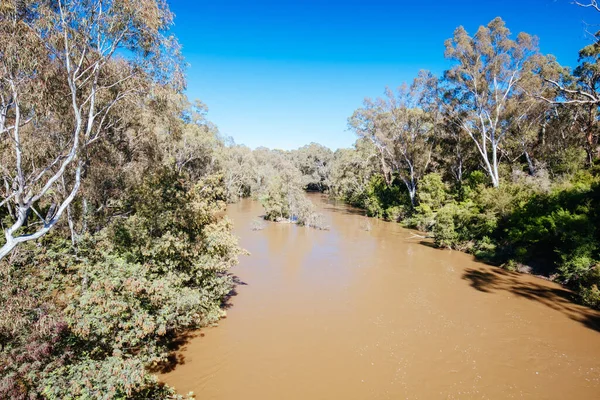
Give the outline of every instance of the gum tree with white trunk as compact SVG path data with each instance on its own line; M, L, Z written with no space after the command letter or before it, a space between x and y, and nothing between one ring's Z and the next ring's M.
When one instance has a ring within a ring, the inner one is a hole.
M120 102L129 100L152 80L166 81L180 75L177 42L166 34L173 17L164 0L63 0L21 1L4 1L0 7L0 40L3 44L0 50L0 146L1 168L0 207L5 207L9 215L2 226L4 243L0 242L0 260L21 243L37 239L48 233L69 210L79 192L86 169L86 154L93 143L119 124L120 118L112 112Z
M481 26L474 36L470 36L463 27L456 28L453 38L446 41L446 58L455 62L454 66L445 73L445 80L451 91L452 96L457 100L451 114L453 121L470 137L476 148L482 164L494 187L500 186L500 166L503 147L511 134L515 132L516 124L531 113L531 105L545 88L538 72L542 69L556 64L552 57L541 55L538 50L537 38L525 33L518 34L513 40L510 32L501 18L495 18L486 26Z

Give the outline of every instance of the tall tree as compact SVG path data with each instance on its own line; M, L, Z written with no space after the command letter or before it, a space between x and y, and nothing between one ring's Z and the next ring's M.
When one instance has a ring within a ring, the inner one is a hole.
M456 62L452 68L445 72L445 78L450 86L454 97L458 100L453 112L455 121L465 131L475 144L485 170L489 176L494 187L500 186L500 174L499 169L502 147L508 135L515 131L515 124L528 116L531 110L529 103L535 102L534 98L528 95L541 91L540 80L535 76L544 64L553 63L552 58L542 56L538 51L537 38L521 32L515 40L511 39L511 34L501 18L495 18L486 26L481 26L472 38L463 27L456 28L453 38L446 41L446 58Z
M372 142L365 138L360 138L355 143L353 148L339 149L334 153L330 170L330 194L338 198L340 198L356 206L363 207L363 201L368 189L369 183L373 175L379 171L379 166L377 153Z
M179 75L178 48L175 38L164 36L172 23L172 16L164 0L89 0L27 1L9 0L0 5L0 40L3 44L0 50L0 150L2 159L1 178L3 183L0 205L8 208L13 220L3 229L5 241L0 249L0 260L20 243L40 238L52 228L69 208L79 191L86 166L86 149L120 121L113 111L120 102L141 90L150 78L165 82Z
M430 165L437 121L437 112L432 94L437 81L429 72L421 72L410 87L404 86L400 88L396 94L389 89L386 90L386 97L375 100L366 99L363 108L356 110L349 120L349 125L361 137L368 138L376 147L379 153L382 171L389 186L394 177L398 176L407 188L411 203L415 204L418 181L426 172Z
M560 75L557 79L554 74L546 74L544 78L558 90L559 95L554 97L540 96L547 104L555 104L570 105L576 107L575 119L576 123L572 126L584 141L584 146L588 155L588 164L592 162L594 158L598 157L598 139L599 135L597 123L600 116L599 112L600 102L600 41L600 32L595 35L596 41L580 50L579 55L579 65L574 69L572 76L567 69L562 70Z
M300 170L303 176L303 182L304 186L311 190L325 191L329 185L329 178L333 153L330 149L317 143L311 143L293 151L291 155L295 164Z

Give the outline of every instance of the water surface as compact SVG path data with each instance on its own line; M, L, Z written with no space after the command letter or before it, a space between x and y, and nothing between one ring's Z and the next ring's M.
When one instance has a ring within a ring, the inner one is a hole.
M512 273L476 262L468 255L459 252L435 249L399 225L365 218L360 212L344 206L329 204L318 196L311 196L325 215L331 230L321 231L284 224L269 223L264 230L252 231L253 223L263 211L258 203L248 200L230 206L227 213L233 221L242 246L251 252L232 271L241 281L231 299L227 317L218 327L205 329L192 335L179 352L173 369L160 377L184 394L192 390L199 399L428 399L437 398L456 399L475 398L600 399L600 314L569 302L570 293L559 286L531 276Z

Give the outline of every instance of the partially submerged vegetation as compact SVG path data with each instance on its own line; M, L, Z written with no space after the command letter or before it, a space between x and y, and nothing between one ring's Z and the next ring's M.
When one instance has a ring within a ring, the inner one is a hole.
M575 289L583 303L596 308L600 307L600 266L599 196L598 94L600 45L597 41L580 51L580 65L572 72L562 67L550 56L541 55L537 48L537 39L522 32L513 40L503 21L497 17L471 37L461 26L446 43L446 55L455 65L439 79L423 71L410 86L402 86L396 94L387 89L385 98L367 101L349 120L349 125L359 136L354 149L337 150L332 161L330 187L333 195L364 209L368 215L402 223L431 234L437 246L467 251L486 261L511 269L544 275Z
M266 220L295 222L312 228L327 229L304 191L322 191L363 209L370 216L395 221L431 233L437 246L469 251L482 259L508 268L543 274L576 289L582 303L600 308L600 173L598 165L598 125L600 45L595 43L580 51L581 64L572 72L537 51L536 39L523 33L514 41L501 19L495 19L471 37L460 27L446 45L446 56L456 64L440 78L423 71L413 83L376 100L368 100L348 121L359 137L353 148L333 151L314 143L293 151L250 149L225 139L206 118L206 106L186 100L178 43L168 32L173 19L164 0L144 0L136 2L108 1L4 1L0 7L0 218L4 234L0 244L0 398L175 398L174 389L160 385L150 371L165 362L173 339L184 331L215 323L224 313L220 306L234 285L228 270L243 252L231 232L231 223L221 215L226 203L252 196L263 204ZM371 230L368 220L361 229ZM262 220L253 229L263 229Z
M240 173L229 174L228 188L234 188L228 191L228 197L231 201L235 201L241 197L252 197L260 201L265 210L265 220L280 222L291 222L318 229L327 229L322 215L316 212L315 207L305 194L305 190L327 191L329 184L329 167L333 154L329 148L313 143L296 150L291 151L273 150L259 148L253 151L244 146L235 145L225 149L226 165L235 165L235 169Z
M234 284L227 272L242 252L226 218L221 217L227 195L220 152L225 146L214 127L205 120L202 104L190 105L181 93L183 88L177 42L167 34L172 17L164 2L151 0L133 3L116 1L64 2L2 2L0 9L0 115L0 178L2 182L0 217L3 230L0 263L0 398L175 398L174 389L160 385L149 369L165 362L173 339L184 331L215 323L224 313L220 305Z
M250 150L221 137L215 126L206 119L206 107L200 102L190 104L183 94L182 61L176 39L168 34L173 17L163 0L145 0L137 3L114 1L2 2L0 13L0 93L0 218L4 235L0 240L0 397L14 399L37 398L153 398L176 397L174 389L159 384L152 372L165 363L174 339L187 330L213 324L224 315L221 304L233 287L233 279L227 272L243 252L231 232L231 223L221 215L226 203L250 195L262 200L268 218L291 218L307 226L324 228L310 201L302 194L305 187L323 188L324 165L315 165L310 150L299 150L292 155L266 149Z

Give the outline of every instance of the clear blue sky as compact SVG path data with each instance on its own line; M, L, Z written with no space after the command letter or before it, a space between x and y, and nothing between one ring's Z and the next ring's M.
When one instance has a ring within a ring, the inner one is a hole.
M351 145L356 137L347 128L347 119L366 96L375 97L382 94L385 86L395 87L412 80L420 69L428 69L439 75L449 65L443 56L445 39L450 38L455 28L462 24L471 34L497 16L501 16L513 34L523 31L539 36L541 52L554 54L562 65L575 66L577 59L577 51L589 42L584 23L600 23L600 13L573 5L571 0L478 0L383 1L249 0L170 0L171 8L176 13L175 32L183 47L183 53L190 66L187 71L189 97L201 99L209 106L209 118L217 124L222 133L253 148L261 145L273 148L292 149L314 141L334 149Z

